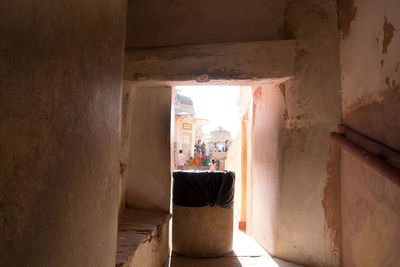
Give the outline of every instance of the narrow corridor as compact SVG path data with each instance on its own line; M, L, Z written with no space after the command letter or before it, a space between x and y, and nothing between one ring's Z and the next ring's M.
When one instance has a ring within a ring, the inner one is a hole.
M297 266L272 258L270 254L305 266L362 267L400 266L400 0L247 0L164 0L75 0L69 1L34 0L30 1L1 1L0 8L0 266L84 267L158 267L201 266ZM228 250L219 255L225 255L232 250L233 210L237 215L239 224L264 250L241 232L235 233L234 252L222 258L193 259L170 254L174 223L192 206L173 208L173 169L185 170L194 157L191 169L228 170L235 173L234 209L204 205L201 211L216 207L210 215L193 216L191 223L181 221L183 248L207 248L203 243L196 247L194 235ZM216 90L206 91L207 86L239 86L239 123L237 135L222 123L238 117L234 112L201 136L196 136L196 128L206 122L200 112L191 110L189 98L175 99L180 86L199 86L198 94L206 98L206 109L228 102L229 94L217 99ZM171 164L181 149L188 164ZM214 216L229 227L211 227ZM207 236L201 227L222 230L226 235L211 231ZM205 134L215 133L208 149ZM181 118L174 119L176 106ZM177 143L172 142L178 126ZM231 217L222 221L224 211Z

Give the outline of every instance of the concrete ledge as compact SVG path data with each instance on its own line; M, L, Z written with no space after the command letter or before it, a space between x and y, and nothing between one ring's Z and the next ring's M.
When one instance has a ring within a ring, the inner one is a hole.
M168 257L169 250L168 239L168 228L171 215L167 212L147 210L137 209L127 209L122 217L118 227L117 250L116 266L121 267L143 266L156 267L162 266L165 261Z
M260 81L274 79L286 79L294 76L295 72L295 52L296 40L283 40L281 41L270 41L239 43L229 43L198 45L182 46L158 48L138 49L127 49L125 60L125 80L134 81L139 83L167 81L174 83L193 81L199 83L225 81L239 83Z

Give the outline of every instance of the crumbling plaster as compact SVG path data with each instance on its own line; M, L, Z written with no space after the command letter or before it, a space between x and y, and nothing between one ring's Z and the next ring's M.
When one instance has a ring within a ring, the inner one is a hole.
M212 83L220 81L226 81L237 85L244 82L251 83L263 82L273 79L289 77L293 76L294 72L295 53L296 41L292 40L285 40L281 41L271 41L240 43L218 44L211 44L169 47L165 48L135 49L127 49L125 61L125 79L142 84L152 84L163 81L186 83L194 81L203 83L208 82Z
M2 266L112 266L115 262L117 223L119 166L120 104L122 85L126 11L126 1L99 0L94 4L90 0L54 1L45 0L41 1L2 1L0 5L0 88L0 261Z
M344 17L340 18L351 22L346 34L341 33L340 46L342 94L342 107L343 123L359 132L395 149L400 151L400 122L398 118L400 111L400 36L397 31L400 27L400 19L398 15L400 8L400 2L395 0L379 1L353 1L353 8L356 12L351 19ZM343 266L395 266L400 262L400 258L397 252L400 238L400 189L375 171L358 160L348 153L342 152L341 161L343 249Z
M285 31L287 35L297 40L297 49L296 72L294 79L287 81L282 89L286 105L286 117L284 129L281 136L282 160L282 175L280 189L279 219L275 252L275 256L280 257L311 266L336 266L340 264L340 187L337 185L340 177L331 175L329 167L338 163L338 154L330 152L329 133L337 128L337 124L340 120L340 93L338 35L337 24L337 7L335 1L286 1L286 20ZM328 187L335 187L331 191Z
M351 22L351 26L348 37L341 32L342 37L340 42L341 52L341 64L343 91L343 115L353 111L364 105L383 99L380 95L383 91L391 89L400 83L400 70L399 63L400 53L399 49L400 37L395 27L399 28L400 20L397 15L399 8L399 3L396 1L386 1L385 5L379 2L369 1L358 5L356 0L356 14L355 19Z

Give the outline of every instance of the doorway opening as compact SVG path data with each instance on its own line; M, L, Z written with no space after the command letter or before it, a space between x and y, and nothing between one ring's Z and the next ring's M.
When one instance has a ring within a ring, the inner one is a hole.
M242 230L246 231L246 213L247 177L250 143L250 120L252 96L251 87L237 86L216 86L205 85L201 86L176 86L173 106L173 131L171 138L173 156L171 157L173 169L209 171L220 171L227 170L235 172L235 216L238 227Z
M216 166L216 170L224 170L227 159L228 150L232 143L235 141L240 130L239 105L239 86L175 86L174 123L173 148L175 155L179 154L179 150L181 150L187 161L184 169L195 170L208 170L214 159Z
M226 260L236 259L235 266L245 266L257 264L261 266L293 266L272 257L266 251L252 236L251 226L252 222L252 169L251 164L253 128L253 111L256 107L253 103L253 91L255 99L259 101L261 87L253 88L249 86L204 86L174 86L173 95L171 137L171 166L173 170L198 171L210 171L213 159L216 163L215 170L220 171L226 170L235 172L234 220L233 235L233 252ZM183 258L176 254L172 253L170 259L170 266L188 266L198 259ZM220 260L214 260L223 266L232 266ZM184 163L179 162L179 155L183 155ZM256 134L260 134L259 129Z
M172 150L171 164L174 170L203 171L220 171L227 170L235 173L235 187L234 208L235 228L246 232L247 190L247 183L250 159L251 132L252 88L247 86L219 86L204 85L200 86L176 86L173 95L171 138Z

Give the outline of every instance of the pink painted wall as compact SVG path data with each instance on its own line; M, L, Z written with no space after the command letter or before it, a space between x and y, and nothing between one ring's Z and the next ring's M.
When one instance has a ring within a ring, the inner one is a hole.
M248 195L251 213L250 224L248 224L248 230L255 240L259 242L269 253L274 254L276 243L278 227L278 218L280 199L281 160L280 137L285 107L284 98L277 84L272 86L258 87L253 87L253 113L252 148L251 181L248 187L250 191Z

